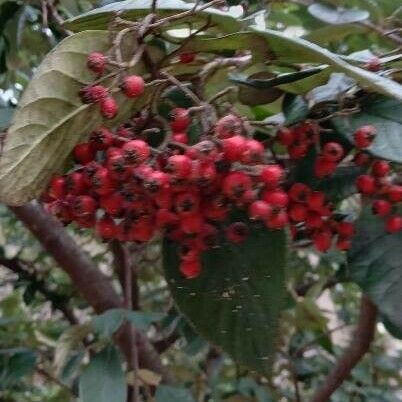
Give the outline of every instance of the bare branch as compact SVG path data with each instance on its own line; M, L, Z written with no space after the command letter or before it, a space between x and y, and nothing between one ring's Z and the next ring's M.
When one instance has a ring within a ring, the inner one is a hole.
M371 343L375 334L377 311L376 306L371 302L367 296L363 295L361 301L359 320L355 331L352 337L351 342L349 347L340 358L335 366L322 385L317 391L311 400L311 402L324 402L328 401L330 397L349 375L351 371L369 349Z

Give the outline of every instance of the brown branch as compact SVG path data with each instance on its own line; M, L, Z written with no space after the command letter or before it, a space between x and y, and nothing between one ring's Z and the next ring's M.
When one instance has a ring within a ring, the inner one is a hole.
M124 302L115 291L108 279L98 268L85 252L80 249L74 240L57 220L50 215L36 202L32 202L21 207L10 207L14 213L25 225L39 241L43 247L56 261L59 265L70 277L72 283L98 314L110 309L124 307ZM164 382L171 382L171 377L161 362L160 357L144 333L135 329L140 366L145 367L162 375ZM131 355L130 342L130 325L125 325L116 333L115 340L128 361Z
M371 343L374 338L376 325L377 309L367 296L363 295L361 301L359 319L349 347L340 358L332 371L328 376L325 381L317 391L311 400L311 402L323 402L328 401L330 397L349 375L351 371L369 349Z

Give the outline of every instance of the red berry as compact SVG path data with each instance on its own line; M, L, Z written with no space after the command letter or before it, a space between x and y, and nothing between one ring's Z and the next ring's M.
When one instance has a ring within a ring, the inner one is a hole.
M158 228L162 228L177 224L179 223L179 219L178 215L174 213L167 209L158 209L156 213L156 224Z
M197 212L198 212L199 208L200 201L199 196L191 192L182 192L184 193L179 193L176 197L174 201L174 205L177 213L182 216L187 216L192 215Z
M314 166L314 173L317 178L322 178L331 175L336 169L336 162L331 161L327 159L323 156L319 156L315 161Z
M143 78L139 76L136 75L132 75L125 78L120 86L121 89L126 96L130 98L134 98L138 97L143 94L145 86L145 84Z
M339 250L343 251L350 250L352 245L350 239L341 237L339 237L337 241L336 246Z
M292 201L300 202L304 202L308 199L307 198L311 193L311 189L306 185L302 183L296 183L291 186L291 187L288 192L289 196Z
M153 171L145 177L144 182L144 188L151 193L157 193L161 191L161 190L165 190L169 188L170 183L170 179L169 175L161 171Z
M111 217L105 216L96 223L96 233L101 237L105 239L112 239L116 237L118 232L117 227L115 223Z
M402 186L400 185L392 185L388 190L387 195L390 201L393 202L398 202L402 201Z
M90 143L80 143L75 146L73 150L73 154L75 161L79 163L84 165L94 160L96 153L95 149L93 147Z
M385 228L388 233L396 233L402 230L402 217L398 215L394 215L387 218L387 219L385 223Z
M88 55L87 61L87 65L88 69L89 69L95 73L99 74L103 73L106 66L106 63L107 59L105 55L99 52L93 52Z
M385 200L377 200L373 202L372 207L373 214L383 217L387 215L391 212L392 206L392 205L389 201Z
M187 64L193 62L195 58L195 53L191 52L184 52L179 55L180 63L185 64Z
M188 135L185 133L174 133L172 137L173 141L183 144L188 144L189 140Z
M200 233L202 229L202 227L204 223L203 217L199 214L192 214L194 215L184 216L180 219L180 227L183 232L187 234L191 234Z
M97 103L103 100L108 94L108 90L104 87L101 85L96 85L92 86L88 86L84 87L79 91L79 95L83 103L87 104L96 103Z
M115 190L116 186L115 182L111 176L110 171L104 167L100 167L94 174L91 178L91 182L95 191L100 195L107 195L111 193Z
M123 152L124 158L127 164L135 166L138 166L147 160L150 154L150 149L148 145L145 141L141 140L133 140L124 144L122 148Z
M215 133L218 138L223 139L231 137L237 135L242 135L244 128L243 122L241 118L232 114L230 114L225 116L218 120L215 126Z
M76 197L73 202L73 211L76 216L82 217L86 215L93 215L95 212L97 207L97 203L93 197L86 195L82 195L77 197Z
M372 168L372 175L376 176L377 177L384 177L389 174L390 170L391 170L390 166L388 162L383 160L377 160L373 163Z
M323 158L329 161L334 162L338 162L344 155L344 150L341 144L334 142L328 142L323 146L321 154Z
M310 146L306 143L297 143L299 144L294 144L289 147L288 149L289 157L292 159L296 160L302 158L307 154L309 147Z
M353 223L349 222L339 222L337 226L337 230L338 234L342 237L348 238L354 235L355 231L355 226Z
M372 158L371 157L368 153L364 152L359 152L355 154L353 161L357 166L366 166L370 163Z
M252 182L249 176L242 172L231 172L224 178L222 186L223 193L230 199L238 200L242 198L245 192L249 190L251 187Z
M235 135L228 138L223 139L222 144L223 149L224 157L227 161L232 162L240 161L243 155L247 150L247 140L243 137L239 135Z
M245 164L255 164L261 161L263 157L265 150L263 144L259 141L252 139L248 140L246 140L246 145L245 150L241 156L241 162Z
M176 108L172 110L171 115L172 121L171 119L170 125L171 129L176 133L186 131L188 127L190 124L190 116L188 110L183 108Z
M286 211L281 209L282 210L275 211L265 222L266 226L270 229L281 229L285 227L289 223L289 219L288 215Z
M309 208L311 210L319 212L324 207L325 203L325 197L324 193L317 191L315 191L308 194L307 199L307 204Z
M273 191L269 190L264 191L262 195L262 199L269 204L274 207L279 208L283 208L287 206L289 201L289 198L287 193L283 191L278 189Z
M104 150L112 146L113 142L113 135L112 133L109 129L102 127L91 132L89 140L90 143L95 150Z
M366 125L361 127L354 133L354 143L357 148L363 149L369 147L375 137L376 133L376 129L374 126L370 125Z
M169 157L167 161L166 170L170 173L175 177L181 179L189 178L191 174L192 168L192 164L191 160L188 156L184 155L174 155Z
M297 140L302 143L313 144L318 142L319 138L320 128L318 124L314 122L310 121L306 121L304 122L299 124L295 129Z
M88 185L88 183L83 173L79 172L74 172L66 176L66 186L68 193L75 195L79 195L82 194L87 191Z
M320 231L315 234L312 239L315 247L318 251L322 252L326 252L331 247L332 239L332 235L330 231Z
M235 222L230 225L226 228L225 233L227 239L234 243L240 243L244 241L245 241L249 234L249 229L247 225L245 223L241 222Z
M369 71L373 72L377 72L380 70L381 66L381 59L376 56L370 58L366 64L365 63L365 68Z
M308 210L306 206L303 204L297 203L290 206L289 213L290 218L295 222L301 222L306 220Z
M296 138L296 134L295 134L294 130L286 127L281 127L277 132L277 141L281 144L285 146L289 146L293 144Z
M112 216L118 216L122 212L124 203L124 199L122 195L116 192L111 194L105 195L100 197L99 202L101 208L108 214Z
M270 188L274 188L277 187L282 179L284 173L283 168L278 165L274 164L272 165L267 165L262 167L260 173L260 179L266 186Z
M66 193L66 186L65 179L60 176L56 176L52 178L50 185L49 193L52 198L56 199L60 199L64 197Z
M371 176L367 175L362 175L357 178L356 183L357 188L359 192L365 195L369 195L374 193L376 189L375 180Z
M100 111L103 117L107 119L112 119L117 116L118 110L118 106L116 100L112 97L108 97L104 98L100 103Z
M272 206L266 202L261 200L255 200L249 207L248 213L250 218L250 219L261 220L266 220L271 215L272 211Z
M180 271L187 279L191 279L195 278L199 276L201 272L201 264L198 258L197 260L193 260L187 261L183 260L180 265Z
M312 229L317 229L322 227L324 223L324 222L320 213L312 211L309 211L307 214L305 221L306 225L307 228Z

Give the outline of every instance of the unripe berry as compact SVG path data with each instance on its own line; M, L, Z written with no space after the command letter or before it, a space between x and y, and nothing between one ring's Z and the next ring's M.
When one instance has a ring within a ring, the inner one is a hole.
M277 141L281 144L285 146L289 146L293 144L296 138L296 134L295 134L294 130L286 127L282 127L278 129L276 136Z
M190 124L190 116L188 110L183 108L176 108L172 110L171 115L171 119L170 126L174 133L182 132L186 131L188 127Z
M185 64L187 64L193 62L195 58L195 53L191 52L181 52L179 56L180 63Z
M100 127L91 132L89 140L90 143L95 150L104 150L112 146L113 142L113 136L112 132L108 129L103 127Z
M132 75L125 78L124 79L120 86L121 89L124 94L125 95L130 98L135 98L140 96L143 94L145 86L143 78L139 76L135 75Z
M366 125L361 127L354 133L354 143L357 148L363 149L369 147L374 139L376 134L376 129L374 126L370 125Z
M240 243L244 241L245 241L249 234L249 230L248 226L244 223L242 222L235 222L228 226L225 231L225 235L227 239L234 243Z
M215 133L218 138L223 139L242 134L244 129L243 122L241 118L232 114L230 114L225 116L218 120L215 126Z
M359 192L365 195L369 195L374 193L376 189L375 180L371 176L367 175L361 175L357 178L356 183L356 185Z
M321 154L323 158L329 161L333 162L337 162L343 158L345 152L341 144L334 142L328 142L323 146Z
M385 230L389 233L396 233L402 230L402 217L398 215L394 215L387 218L387 219L385 223Z
M377 160L373 163L372 168L372 175L376 176L377 177L384 177L389 174L391 169L389 164L387 161L381 160Z
M248 213L250 218L250 219L261 220L266 220L271 215L272 211L272 206L266 202L261 200L255 200L249 207Z
M281 166L274 164L270 165L262 166L259 177L262 182L269 188L274 188L278 186L282 179L284 172Z
M372 207L373 214L383 217L389 214L390 213L392 209L392 205L389 201L385 200L377 200L373 202Z
M73 154L75 161L79 163L84 165L94 160L96 153L95 149L93 147L90 143L80 143L75 146L73 150Z
M87 67L93 72L97 74L101 74L103 73L106 66L106 63L107 59L105 55L99 52L93 52L88 55L87 62Z
M141 140L133 140L124 144L122 148L124 157L127 164L135 166L138 166L143 163L147 160L150 154L150 149L148 145L145 141Z
M116 100L112 97L109 96L100 101L100 111L103 117L107 119L112 119L117 116L118 110L118 106Z

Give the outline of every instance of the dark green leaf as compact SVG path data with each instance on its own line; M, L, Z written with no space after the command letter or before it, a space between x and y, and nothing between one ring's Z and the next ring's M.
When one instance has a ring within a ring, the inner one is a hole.
M29 349L19 348L7 349L0 350L0 388L6 388L18 381L25 376L30 375L34 372L36 363L36 356L35 352Z
M164 248L164 263L166 276L176 302L181 311L201 334L227 352L237 361L258 371L268 373L276 342L276 332L280 312L284 303L285 294L284 281L284 270L286 255L285 233L278 231L268 231L264 228L252 228L249 238L244 243L237 245L224 243L219 247L204 253L202 260L203 270L198 278L189 280L182 277L179 271L179 262L177 246L167 241Z
M175 387L171 386L164 385L160 385L156 391L155 398L155 402L195 402L194 398L190 391L184 388Z
M386 233L384 229L384 219L375 216L367 209L361 216L357 223L357 233L352 242L352 248L348 256L350 276L374 302L387 323L397 331L402 331L402 317L401 313L402 297L402 233L392 234Z
M378 96L362 101L360 107L362 112L347 116L334 118L332 122L337 132L347 138L352 142L353 140L353 134L360 126L369 124L375 126L377 130L377 135L373 143L368 149L369 152L378 157L397 162L402 162L402 102L389 98Z
M127 390L124 372L123 373L121 359L119 354L114 346L108 346L93 357L88 365L84 370L80 378L79 388L80 390L80 402L126 402L127 394Z
M369 12L365 10L352 9L340 8L342 7L334 8L323 4L315 3L308 7L308 11L315 17L320 20L329 24L346 24L366 20L369 16Z
M258 89L265 89L288 83L291 83L305 78L320 73L325 67L317 67L291 73L280 74L272 78L262 79L247 77L240 75L232 75L230 78L231 81Z
M283 112L285 116L285 125L292 125L301 121L305 119L309 112L308 104L301 95L297 96L287 94L283 101Z

